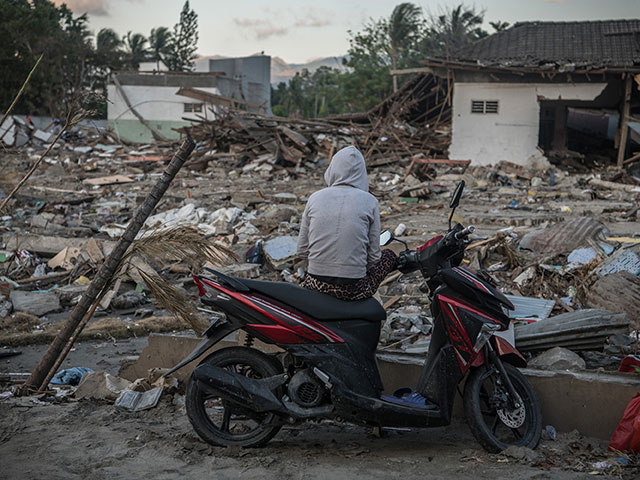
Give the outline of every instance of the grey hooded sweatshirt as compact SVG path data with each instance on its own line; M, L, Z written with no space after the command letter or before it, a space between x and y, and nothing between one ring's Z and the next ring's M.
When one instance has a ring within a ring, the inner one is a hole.
M369 188L365 161L359 150L351 146L342 149L335 154L323 177L329 187L316 192L310 196L303 214L298 241L297 250L299 256L308 258L308 272L314 275L355 279L366 277L367 268L379 261L381 257L381 251L379 243L380 223L378 203L375 197L368 192Z

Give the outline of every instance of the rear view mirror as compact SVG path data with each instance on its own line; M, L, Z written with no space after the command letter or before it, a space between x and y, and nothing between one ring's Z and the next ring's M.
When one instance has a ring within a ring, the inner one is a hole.
M384 230L380 235L380 246L385 246L389 244L393 239L393 235L391 231L389 230Z
M461 180L456 187L452 195L450 203L450 208L455 209L459 204L465 185L465 181Z

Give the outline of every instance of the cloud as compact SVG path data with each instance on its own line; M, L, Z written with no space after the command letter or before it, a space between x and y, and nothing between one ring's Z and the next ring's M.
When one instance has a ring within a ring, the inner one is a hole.
M562 4L566 3L570 3L571 0L538 0L539 2L546 3Z
M68 6L70 10L77 14L87 13L99 16L108 14L109 5L111 0L53 0L53 2L57 7L64 3Z
M233 18L233 22L238 26L246 29L250 29L257 39L262 40L275 36L282 36L288 34L288 28L283 26L279 26L273 21L269 19L238 18Z
M310 27L314 28L327 26L331 24L334 16L334 13L330 11L322 9L317 9L313 7L306 7L302 16L299 15L294 25L297 27Z
M327 10L310 7L300 9L296 12L290 12L290 16L294 20L283 19L282 13L266 7L264 9L264 15L260 18L234 18L233 21L235 25L249 32L254 35L256 39L261 40L276 36L283 36L289 33L292 29L299 28L314 28L323 27L331 24L334 14Z

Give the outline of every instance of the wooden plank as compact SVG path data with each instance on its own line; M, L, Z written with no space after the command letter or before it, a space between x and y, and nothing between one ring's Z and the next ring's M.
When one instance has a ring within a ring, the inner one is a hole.
M82 182L93 186L100 186L116 184L132 183L134 180L128 176L122 175L114 175L110 176L86 179Z
M419 68L397 69L390 69L390 75L401 75L419 73L433 73L432 69L428 67L417 67Z
M623 103L622 120L620 127L620 142L618 148L617 164L619 167L623 165L628 135L628 117L630 112L631 84L632 77L627 73L625 83L625 91Z

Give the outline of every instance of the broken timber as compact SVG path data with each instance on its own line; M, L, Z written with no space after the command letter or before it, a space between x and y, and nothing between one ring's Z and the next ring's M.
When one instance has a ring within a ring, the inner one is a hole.
M68 341L72 338L96 300L108 286L119 265L122 258L141 228L168 188L170 184L195 147L194 141L188 137L173 158L152 190L134 216L112 252L106 260L72 312L71 315L45 353L42 358L20 390L20 394L25 394L32 390L38 390L42 388L50 371L58 361Z

